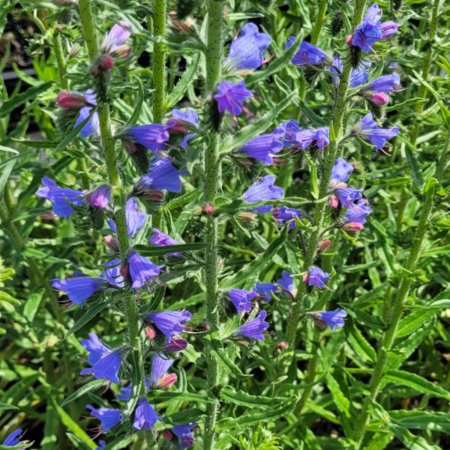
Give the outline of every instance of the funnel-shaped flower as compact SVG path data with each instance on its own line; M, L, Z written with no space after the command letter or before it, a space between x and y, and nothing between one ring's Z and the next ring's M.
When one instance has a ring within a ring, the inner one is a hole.
M226 81L221 82L218 86L217 93L213 96L217 103L218 112L223 113L226 111L235 116L241 114L243 110L243 103L249 98L253 96L252 92L247 89L243 80L238 83L234 83Z
M52 279L52 287L66 293L70 300L77 305L83 305L85 301L95 293L106 288L107 284L104 279L100 278L82 277L75 277L73 278L69 278L65 280L57 279Z
M278 200L284 197L284 191L281 187L273 186L276 180L275 176L271 175L267 175L254 183L244 194L244 198L245 202L250 203L255 203L260 201L271 200Z
M269 323L265 321L267 315L267 311L260 311L256 318L253 319L248 322L240 327L236 330L236 334L249 338L254 339L261 340L261 341L265 339L264 335L264 331L269 327Z
M135 414L134 418L133 427L138 430L144 430L148 431L152 429L155 424L159 419L159 417L156 413L153 408L144 397L139 402L135 410Z

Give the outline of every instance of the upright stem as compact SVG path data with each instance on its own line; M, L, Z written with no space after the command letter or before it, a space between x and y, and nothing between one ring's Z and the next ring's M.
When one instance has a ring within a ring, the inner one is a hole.
M328 0L321 0L319 6L318 12L315 21L311 36L311 43L315 45L316 44L317 44L324 21L326 13L327 8Z
M60 83L62 89L67 91L68 87L68 82L66 70L66 64L59 30L55 29L53 39L53 46L58 67Z
M217 219L212 215L208 215L206 227L206 247L204 275L206 288L206 316L211 332L217 331L219 326L218 283L217 265L218 253L217 247L218 243L218 228ZM208 0L207 44L206 67L207 71L206 86L208 95L213 92L221 76L222 42L223 2L219 0ZM219 402L216 390L219 378L219 372L218 363L207 347L207 385L209 397L215 401L208 406L205 424L203 448L209 450L214 448L215 428L218 412ZM213 206L219 185L219 163L218 153L220 138L218 131L213 131L210 135L209 144L205 154L204 171L204 202Z
M118 171L115 148L115 143L112 133L110 114L110 102L108 94L108 83L105 75L101 71L94 79L97 98L97 108L102 146L108 178L111 185L115 208L114 217L117 229L117 234L121 259L126 260L130 249L127 228L125 209L126 196L123 191L121 179ZM126 301L126 309L129 337L129 341L133 356L132 360L133 370L137 372L141 392L143 392L143 383L144 371L141 341L139 331L139 314L135 299L130 294ZM94 18L90 0L79 0L80 17L91 63L95 64L100 53Z
M153 105L153 121L157 123L161 123L164 116L165 104L166 74L166 61L164 44L160 42L156 42L154 45L153 64L153 83L155 91L154 90ZM154 19L153 23L154 29L154 36L157 38L163 38L165 34L166 22L166 0L155 0L154 5Z
M336 96L332 120L330 126L330 143L326 151L322 171L319 190L319 200L316 206L314 214L314 228L309 237L306 248L306 252L303 264L303 271L306 272L313 263L315 258L320 234L325 215L327 204L325 200L328 194L328 187L332 169L338 150L338 144L342 137L343 133L343 122L346 112L346 98L349 85L349 81L352 68L349 60L345 62L340 79L338 91ZM303 308L309 306L305 300L305 295L307 291L306 284L302 282L299 287L297 297L291 307L286 334L286 341L293 357L294 357L297 340L297 329L302 313ZM305 382L308 382L301 398L295 409L296 414L300 414L304 406L308 400L312 390L312 384L314 380L317 366L318 353L315 354L308 364ZM366 0L356 0L355 5L353 21L353 26L358 25L362 18L365 8Z

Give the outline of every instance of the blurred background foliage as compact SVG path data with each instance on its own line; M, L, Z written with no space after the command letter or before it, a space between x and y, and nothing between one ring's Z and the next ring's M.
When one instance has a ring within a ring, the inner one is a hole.
M109 298L95 308L68 308L66 299L50 288L50 279L80 271L90 274L109 258L101 240L106 231L90 232L76 220L52 219L44 202L34 195L44 175L72 188L89 189L105 181L104 165L94 141L76 139L61 131L55 97L61 89L84 91L90 87L89 69L75 1L5 1L0 6L0 66L2 70L0 117L0 249L0 439L19 426L25 429L34 449L91 448L85 403L107 404L113 394L93 389L63 406L61 402L87 382L78 375L86 356L78 341L94 329L114 341L126 327L118 312L106 306L117 299ZM366 229L356 237L333 230L333 245L322 259L323 266L333 270L329 290L309 294L317 301L348 310L349 318L343 331L322 333L317 384L299 423L292 413L293 399L313 349L304 343L296 351L297 365L287 378L278 378L274 365L284 352L279 347L290 301L282 297L269 304L272 339L253 347L230 347L222 372L224 379L218 448L263 449L332 449L351 448L348 438L373 366L377 345L413 238L424 195L449 144L450 6L444 1L439 8L436 39L429 39L432 0L379 1L387 16L401 24L397 37L377 47L372 74L390 73L393 67L400 72L403 88L386 109L387 126L400 126L401 132L386 155L357 140L346 142L345 157L358 166L355 175L374 209ZM368 429L372 436L367 449L399 448L428 449L449 448L450 416L448 409L450 339L448 175L439 186L421 258L411 277L413 284L388 367L394 374L386 377ZM268 65L248 76L245 83L255 92L249 117L229 125L233 131L264 116L264 129L271 130L284 119L296 118L304 128L328 125L332 106L330 86L323 76L310 77L288 62L284 44L290 35L310 40L317 18L319 2L308 0L230 0L226 2L226 46L246 21L252 21L273 37ZM299 273L299 240L293 234L288 239L269 216L251 224L234 214L221 222L222 287L252 287L255 281L276 281L283 269ZM120 18L133 22L133 57L115 70L111 80L114 103L114 124L121 127L136 112L139 124L152 122L152 1L96 1L99 34L103 35ZM165 39L168 50L167 114L174 105L205 108L201 96L205 75L205 63L200 41L171 27ZM202 144L194 142L185 153L190 176L185 178L184 195L167 197L158 217L159 227L188 243L201 241L201 172ZM189 403L189 420L201 423L205 410L202 334L192 334L189 347L177 364L179 397L163 394L154 400L169 414L182 414ZM176 276L145 299L154 307L162 300L171 309L186 308L195 313L193 330L200 331L204 318L204 297L199 264L189 260L171 268ZM284 159L284 164L273 170L287 194L285 204L309 210L317 193L317 164L313 155L300 154ZM317 44L330 53L344 50L346 36L351 33L352 1L328 1ZM222 202L224 208L266 170L260 166L251 170L227 160L223 169ZM189 19L203 37L206 2L168 1L171 20ZM346 126L349 130L364 112L361 99L353 98ZM304 318L302 333L306 337L314 324ZM125 178L136 176L129 164L124 163ZM140 235L144 245L150 222ZM231 135L223 150L237 138ZM160 440L158 449L171 445ZM429 72L423 72L428 57Z

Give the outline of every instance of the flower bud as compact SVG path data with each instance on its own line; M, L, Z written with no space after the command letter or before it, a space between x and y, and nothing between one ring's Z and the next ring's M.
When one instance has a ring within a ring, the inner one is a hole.
M347 45L349 46L353 46L353 37L354 36L351 35L347 36L346 41Z
M91 206L98 209L105 209L108 205L110 199L111 191L109 186L105 184L101 186L88 195L88 200Z
M277 348L280 350L285 350L288 346L288 344L284 341L282 341L277 344Z
M58 105L64 108L78 108L76 109L82 108L88 105L88 103L85 98L82 94L64 91L62 91L56 96L56 101Z
M213 205L209 203L208 203L204 205L203 209L203 213L207 215L211 215L213 214L215 210Z
M155 328L150 325L147 325L145 328L145 332L148 338L151 340L155 339L156 335L156 331Z
M108 55L101 55L98 59L98 65L100 69L104 71L109 70L111 70L113 68L115 64L113 59L112 56Z
M112 57L119 58L125 58L129 56L131 52L131 48L129 45L123 44L124 45L117 46L111 54Z
M173 434L170 430L167 429L162 432L163 438L167 441L172 441L174 439L174 435Z
M347 223L343 225L342 229L345 231L356 232L360 231L364 228L363 225L363 224L355 222L351 223Z
M107 248L115 253L119 252L119 245L118 241L115 237L111 235L108 235L104 237L104 242Z
M367 98L368 100L377 105L382 106L386 105L389 103L390 99L389 95L381 92L380 93L376 93L368 95Z
M391 37L397 33L399 26L396 22L390 21L386 21L380 25L382 35L381 39L383 40L391 38Z
M318 246L318 249L320 253L322 253L326 251L331 246L332 242L331 240L327 239L322 241L321 241Z
M169 389L177 380L177 375L172 373L173 374L166 374L160 377L156 385L156 388L163 389Z
M329 206L332 208L338 208L339 204L339 200L338 199L335 195L331 195L329 199Z
M179 338L172 338L170 342L165 346L164 350L168 352L174 353L179 352L183 350L187 347L187 342L185 339Z

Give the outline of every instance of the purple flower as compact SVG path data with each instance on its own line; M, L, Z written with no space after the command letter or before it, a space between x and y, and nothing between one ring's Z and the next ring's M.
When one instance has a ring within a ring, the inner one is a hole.
M109 185L104 184L99 187L91 193L88 197L89 204L93 207L99 209L105 209L108 205L110 199L111 191Z
M101 44L102 52L111 54L118 51L124 44L126 40L130 37L131 33L132 25L128 20L122 20L114 25L104 38Z
M272 211L273 207L272 205L262 205L264 206L260 206L252 208L251 207L252 211L256 211L257 213L264 214L269 212Z
M277 284L281 287L283 291L289 294L294 299L297 293L297 290L294 283L294 279L291 273L287 271L283 270L281 278L277 281Z
M324 322L333 330L337 328L343 327L345 323L344 319L347 315L347 311L339 309L332 311L325 311L314 314L320 320Z
M150 243L151 243L156 246L160 247L176 245L180 244L176 241L176 240L165 234L156 228L153 228L152 231L154 233L149 239ZM174 252L166 254L169 256L176 257L180 257L183 255L179 252Z
M105 379L115 383L119 383L118 375L123 354L122 349L111 350L102 343L94 333L89 333L89 340L82 340L81 343L90 353L88 357L88 361L93 367L81 370L81 375L92 374L98 379Z
M179 172L174 168L169 159L165 158L156 158L151 165L148 173L139 179L138 185L142 188L146 188L154 190L164 190L177 193L182 191L182 185Z
M132 281L132 289L138 289L145 285L148 282L158 276L160 272L160 268L145 257L140 255L135 251L133 251L129 254L128 259L129 274Z
M357 127L353 130L353 134L360 137L374 145L378 149L383 148L387 141L391 139L399 134L399 127L394 127L389 129L381 128L378 124L373 118L372 113L367 113L361 120Z
M318 47L305 41L303 41L300 45L299 49L291 60L293 64L302 67L310 65L328 64L329 65L333 64L333 60L322 50ZM287 48L291 47L295 41L295 37L289 37L287 42L286 47Z
M195 439L192 433L193 430L197 425L193 423L189 423L187 424L174 426L171 430L178 440L180 446L180 450L186 449L190 447L195 444Z
M273 134L263 134L247 141L244 146L239 149L239 152L243 152L249 157L261 162L265 165L271 165L275 162L273 160L274 154L280 152L283 148L283 143L279 140L277 135Z
M123 288L125 284L124 278L121 273L121 263L120 259L115 259L103 264L106 268L104 272L100 275L107 280L110 285L120 288Z
M225 63L233 70L251 70L259 68L263 64L264 58L264 51L268 48L271 43L271 37L264 33L260 33L257 26L250 22L243 27L239 36L231 44L228 57Z
M294 208L290 208L281 206L274 208L273 212L273 216L279 225L280 224L288 223L288 229L292 229L296 228L296 223L295 218L300 218L301 214L299 210Z
M242 113L243 109L243 105L246 99L253 96L252 92L247 89L243 80L238 83L232 83L227 81L223 81L218 85L217 92L214 97L217 103L218 110L221 114L225 111L229 111L232 115L236 116Z
M192 316L192 314L185 310L180 311L173 311L155 312L147 313L144 318L150 321L166 338L169 343L172 339L180 333L184 331L184 324L190 320Z
M284 146L289 147L293 146L297 144L296 134L301 131L299 124L296 120L290 119L289 121L283 122L279 125L273 130L273 134L279 136L282 141Z
M276 180L275 176L271 175L267 175L254 183L244 194L244 198L245 202L250 203L255 203L260 201L269 200L278 200L284 197L284 191L281 187L273 186Z
M341 205L347 208L353 207L354 203L362 197L362 189L356 189L350 186L338 189L337 190L337 195L339 199Z
M184 339L177 337L176 338L172 338L166 345L164 348L164 351L174 353L182 351L187 348L187 341Z
M196 111L191 108L187 108L185 111L177 109L172 110L172 115L173 119L169 119L168 124L169 128L171 120L173 120L179 125L187 124L192 126L198 129L198 121L199 117Z
M366 218L371 214L371 208L367 204L365 199L360 199L346 211L344 218L344 223L356 223L363 224L366 222Z
M109 408L100 408L96 409L91 405L89 404L85 407L90 410L92 416L97 418L101 422L101 426L102 432L106 433L111 429L118 423L122 420L122 414L120 410Z
M348 181L350 174L354 171L354 167L343 158L339 157L335 161L331 174L331 178L332 182L336 183L336 184L341 182L344 183Z
M138 430L151 430L155 424L159 419L159 417L156 413L153 408L144 397L139 402L135 410L135 414L134 418L133 427Z
M241 335L248 338L256 339L261 341L265 339L264 335L264 331L269 327L269 323L266 322L265 319L267 315L267 311L260 311L256 318L253 319L243 325L236 330L236 334Z
M106 441L102 440L100 440L98 445L95 450L103 450L106 446Z
M2 445L6 447L13 447L19 444L20 444L20 440L22 433L23 435L23 431L20 427L7 436Z
M150 383L151 386L162 389L167 388L171 386L176 382L177 378L176 374L167 374L167 372L174 362L174 360L168 358L162 355L155 354L152 360L151 376Z
M104 289L108 286L102 278L80 277L75 277L73 278L69 278L65 280L55 279L52 280L52 287L65 292L71 301L72 302L78 305L83 305L85 301L89 298L96 292Z
M400 88L400 77L397 73L393 73L393 74L382 76L373 81L368 84L367 90L374 92L379 92L390 93L395 91Z
M79 206L85 204L84 194L80 191L71 189L58 187L56 183L48 177L43 177L42 182L43 186L37 190L36 195L42 198L49 200L52 204L53 210L56 215L68 219L74 211L71 205Z
M264 302L269 302L272 298L272 293L278 292L277 291L277 287L272 283L257 283L255 287L255 291L257 292L259 297L261 297Z
M352 70L349 84L350 88L355 88L363 84L367 83L369 77L367 71L371 65L371 61L364 61L360 63L358 68ZM332 73L342 74L343 64L342 60L339 55L335 55L333 59L333 67L329 68ZM339 84L339 76L332 76L333 79L336 86L340 85Z
M165 148L165 144L169 139L170 135L165 126L160 124L148 124L146 125L139 125L128 129L121 135L130 138L134 142L148 149L154 154L156 154Z
M80 131L80 135L84 138L86 138L93 134L95 135L99 135L100 130L99 126L98 113L94 112L90 118ZM76 128L84 121L89 117L91 113L92 107L84 107L80 109L77 119L74 124L73 128Z
M304 277L304 281L310 286L315 286L319 288L321 288L325 286L325 282L329 279L329 275L318 267L314 266L311 266L308 271L308 274Z
M329 144L329 127L324 127L322 128L309 130L307 129L296 133L296 138L297 144L301 150L305 150L313 144L322 149Z
M380 27L382 35L381 40L385 40L390 38L396 34L400 25L393 21L386 21L380 25Z
M137 232L141 229L145 222L147 217L146 213L139 210L139 205L137 200L135 197L131 197L126 201L125 212L127 224L128 235L129 239L135 236ZM115 221L111 218L108 222L110 228L117 234L117 229Z
M252 300L259 295L253 291L248 291L240 289L230 289L227 293L230 300L233 304L236 309L237 313L240 314L246 312L250 312L252 308Z

